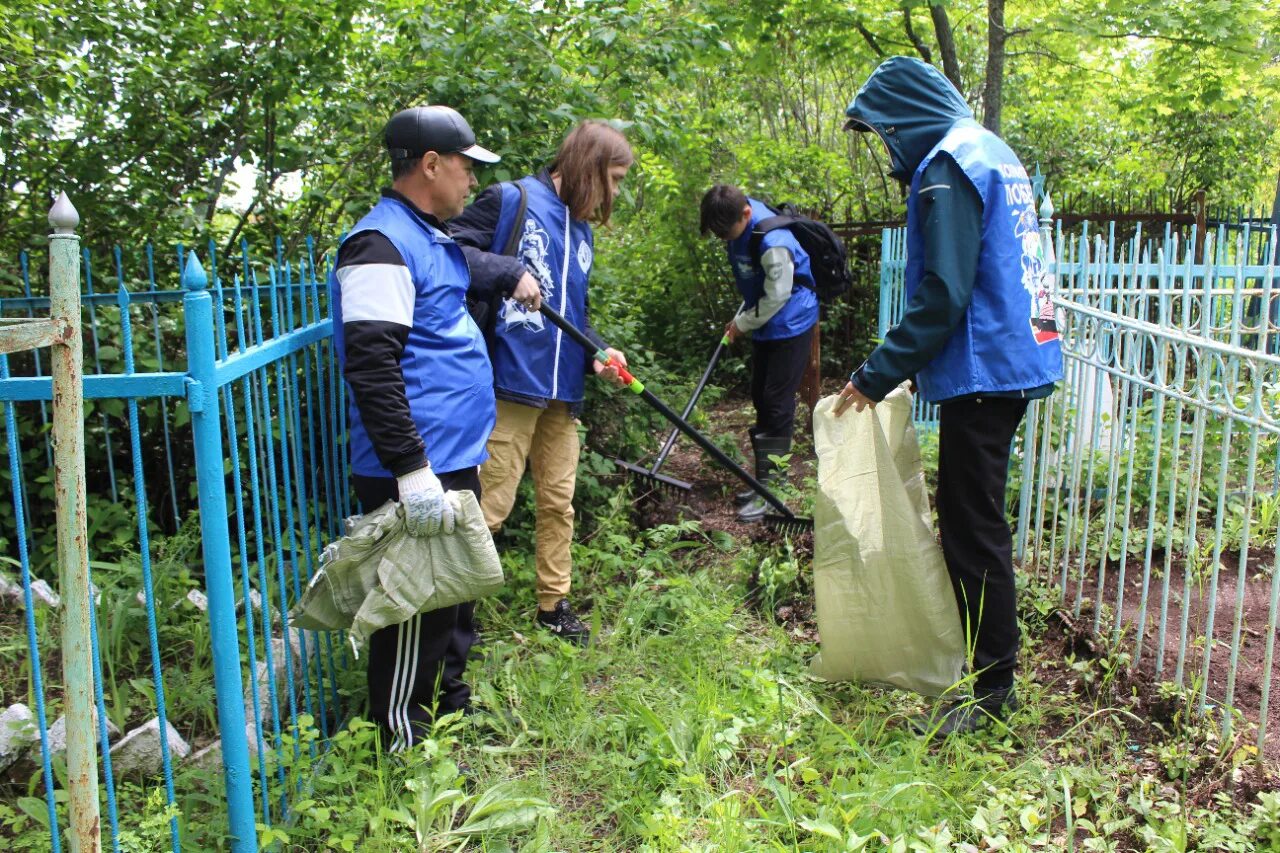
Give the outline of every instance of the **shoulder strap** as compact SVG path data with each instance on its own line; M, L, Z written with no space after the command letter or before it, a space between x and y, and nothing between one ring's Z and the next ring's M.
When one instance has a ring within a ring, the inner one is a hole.
M768 233L779 228L788 227L797 221L796 217L784 214L779 214L758 221L752 231L750 246L753 254L759 254L759 248L764 236Z
M502 254L509 256L516 256L523 231L523 223L527 210L527 195L526 190L522 183L517 180L514 184L519 193L519 202L514 220Z

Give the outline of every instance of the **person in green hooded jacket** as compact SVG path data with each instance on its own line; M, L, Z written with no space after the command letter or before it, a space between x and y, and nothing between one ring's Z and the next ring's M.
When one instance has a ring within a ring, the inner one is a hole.
M835 414L874 405L904 381L914 378L924 399L940 405L937 507L941 544L972 658L973 697L951 701L918 727L927 732L968 732L1007 716L1017 706L1014 679L1019 642L1011 531L1003 509L1011 443L1030 401L1050 395L1062 376L1062 357L1031 183L1016 155L999 137L979 125L962 96L937 69L914 58L894 57L879 65L847 109L848 129L874 133L888 150L892 177L907 186L907 303L902 320L854 373L841 393Z

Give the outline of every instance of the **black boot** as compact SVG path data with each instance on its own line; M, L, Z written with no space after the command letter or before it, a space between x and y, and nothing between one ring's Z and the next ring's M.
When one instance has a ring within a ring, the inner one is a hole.
M734 505L741 507L751 502L758 495L753 489L747 489L734 494ZM754 427L749 433L753 454L753 459L757 460L761 457L758 447L758 434Z
M787 436L778 436L758 435L755 442L756 454L756 479L769 488L776 479L777 467L770 456L783 456L789 453L791 448L791 438ZM761 496L754 493L752 500L740 509L737 516L738 520L745 523L761 521L772 506Z
M975 688L974 696L950 700L937 709L912 721L912 726L918 734L929 736L935 734L940 737L977 732L998 722L1003 724L1018 709L1019 703L1013 687L999 689Z

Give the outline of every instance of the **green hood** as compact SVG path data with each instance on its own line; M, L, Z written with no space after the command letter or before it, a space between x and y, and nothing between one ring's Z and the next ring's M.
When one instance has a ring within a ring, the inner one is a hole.
M934 67L918 59L898 56L888 59L877 68L858 92L846 112L849 119L846 128L862 131L875 131L890 153L892 177L905 183L909 181L922 161L957 121L974 117L972 111L955 87Z

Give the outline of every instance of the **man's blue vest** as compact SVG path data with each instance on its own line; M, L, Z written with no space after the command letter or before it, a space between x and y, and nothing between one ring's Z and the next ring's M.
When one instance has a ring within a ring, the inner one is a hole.
M446 234L430 225L397 200L383 197L344 239L363 231L378 231L396 247L408 267L415 290L413 322L400 362L410 414L425 444L428 461L438 473L475 467L487 459L486 442L497 418L491 371L483 336L467 310L465 296L471 276L462 250ZM393 476L379 463L353 398L348 409L352 472L367 476ZM334 336L340 364L345 362L341 290L334 272L329 280L333 310Z
M502 184L502 209L492 242L494 252L506 246L513 227L522 229L517 254L528 271L539 281L543 300L580 330L586 326L586 302L588 281L593 262L593 232L589 223L572 219L568 208L554 192L536 176L525 177L519 182L525 189L527 204L524 222L515 222L519 207L519 190L513 183ZM527 311L512 299L505 299L496 319L492 347L495 388L520 395L575 403L583 400L587 353L540 313Z
M983 230L976 279L970 304L961 322L941 351L916 377L922 397L933 402L981 392L1027 390L1060 380L1063 376L1061 349L1054 318L1049 276L1041 243L1032 187L1023 166L1005 142L970 119L959 120L914 171L907 203L907 260L905 272L906 297L909 302L923 277L924 244L920 195L923 174L933 158L943 151L953 157L975 187L983 202Z
M753 230L758 222L774 215L764 203L749 198L752 211L750 224L739 237L727 243L727 249L736 284L748 310L754 308L763 296L765 276L759 257L770 249L780 247L787 249L791 254L794 266L793 288L790 299L768 322L752 333L752 339L759 341L792 338L804 333L817 322L819 314L818 301L810 268L810 258L788 228L778 228L765 234L761 240L758 255L752 253L750 244Z

